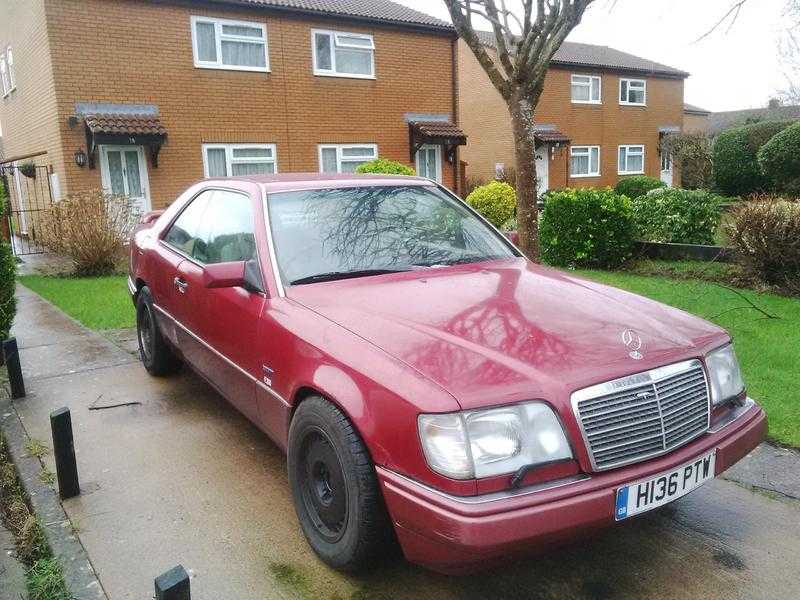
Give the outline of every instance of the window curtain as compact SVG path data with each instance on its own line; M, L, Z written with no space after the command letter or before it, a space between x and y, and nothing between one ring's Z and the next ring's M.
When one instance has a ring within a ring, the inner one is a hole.
M207 153L208 177L223 177L227 176L226 155L225 149L221 148L208 148Z
M267 65L263 43L257 43L230 41L223 39L221 43L222 55L222 61L224 65L255 67L259 67L263 68Z
M217 62L215 26L214 23L196 22L196 40L198 55L198 60L206 62Z

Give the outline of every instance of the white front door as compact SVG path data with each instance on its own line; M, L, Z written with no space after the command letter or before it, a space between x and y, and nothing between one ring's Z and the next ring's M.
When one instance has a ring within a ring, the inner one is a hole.
M440 184L442 180L441 146L435 145L423 145L416 154L416 167L417 175L431 179Z
M100 146L101 164L101 175L103 188L109 193L116 195L126 195L132 199L134 207L140 214L151 210L147 169L144 152L142 146Z
M535 148L535 165L537 177L537 191L539 195L545 193L549 188L549 144L541 144Z
M672 187L673 181L673 170L671 157L668 153L661 151L661 171L660 175L661 181L665 183L667 186Z

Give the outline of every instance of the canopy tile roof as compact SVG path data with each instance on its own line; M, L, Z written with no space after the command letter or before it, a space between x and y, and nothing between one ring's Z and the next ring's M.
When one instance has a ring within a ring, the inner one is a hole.
M143 134L160 135L166 135L167 131L157 116L149 115L96 114L85 116L85 123L87 128L94 134L100 133L105 134L126 134L139 135Z
M538 128L534 130L534 135L535 139L541 142L556 143L569 143L570 139L566 134L555 128Z
M437 18L388 0L212 0L220 3L248 5L287 11L345 17L370 21L382 22L441 30L454 33L453 27L448 23Z
M421 134L427 137L438 138L462 138L466 139L466 135L463 130L454 124L448 121L414 121L411 126Z

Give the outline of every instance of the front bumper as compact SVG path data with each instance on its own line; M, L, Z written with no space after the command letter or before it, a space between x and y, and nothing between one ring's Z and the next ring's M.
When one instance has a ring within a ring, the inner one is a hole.
M518 490L473 497L457 497L440 492L384 468L377 469L385 500L406 558L440 572L459 573L485 567L514 555L528 553L578 538L592 531L613 525L617 487L666 471L715 448L717 452L715 475L719 475L741 459L765 438L767 427L766 414L749 398L747 404L731 419L691 443L663 456L645 462L591 475L585 475Z

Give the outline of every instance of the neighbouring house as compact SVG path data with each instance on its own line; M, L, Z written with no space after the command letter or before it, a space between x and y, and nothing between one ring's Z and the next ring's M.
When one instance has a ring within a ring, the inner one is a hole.
M789 105L785 106L770 106L762 108L749 109L715 112L711 113L709 119L709 131L713 136L726 129L756 122L765 121L800 120L800 105Z
M285 172L351 172L363 162L380 156L415 166L419 173L456 188L459 147L467 142L457 123L455 77L456 35L450 24L387 0L356 2L349 0L159 0L0 0L0 66L3 96L0 102L6 166L32 160L45 169L54 197L97 186L135 198L143 210L166 207L190 182L206 177Z
M711 111L699 107L688 103L684 103L683 131L688 133L697 132L709 132L710 128L710 119Z
M634 174L645 174L661 178L671 185L673 180L672 164L667 155L661 157L660 142L663 136L680 131L684 123L683 100L686 72L604 46L565 42L554 56L546 76L543 93L535 112L536 134L536 161L540 192L553 188L614 185L621 177ZM502 175L503 170L514 165L514 147L510 118L505 103L487 77L467 45L461 40L458 47L459 79L458 85L460 123L471 143L462 150L461 157L467 164L465 173L468 178L489 179ZM493 34L483 31L480 36L486 47L493 48Z

